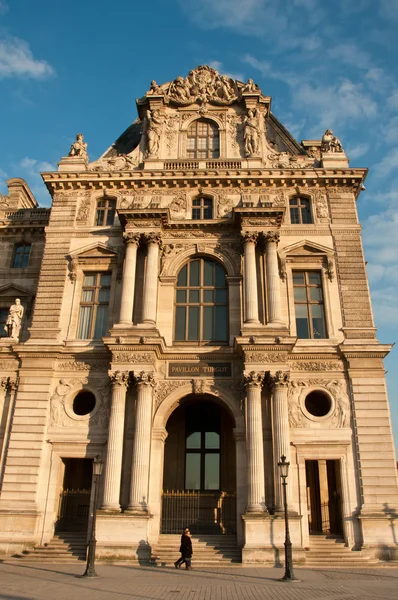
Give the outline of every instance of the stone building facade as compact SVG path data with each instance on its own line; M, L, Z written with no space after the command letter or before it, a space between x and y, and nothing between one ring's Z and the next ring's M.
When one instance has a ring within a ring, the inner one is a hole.
M92 507L91 460L99 454L105 462L98 501L97 554L133 559L157 545L160 534L175 533L186 525L199 534L234 534L244 562L273 563L284 542L283 497L277 462L285 455L290 462L288 497L295 558L302 561L314 533L342 535L348 547L388 558L396 556L397 479L383 361L390 348L376 340L356 206L367 169L351 168L339 141L329 129L321 140L296 141L271 112L271 100L250 80L242 84L204 65L166 85L151 84L150 90L137 101L138 118L98 160L90 163L84 138L79 134L68 155L60 160L58 171L41 174L52 197L52 209L40 209L24 180L9 180L9 195L0 198L1 239L0 292L1 325L0 478L0 550L6 554L49 541L57 529L85 527ZM10 330L9 308L18 297L25 310L19 327Z

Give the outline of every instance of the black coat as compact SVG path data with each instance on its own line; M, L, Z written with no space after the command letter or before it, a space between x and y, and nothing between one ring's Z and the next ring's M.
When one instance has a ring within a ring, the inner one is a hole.
M191 558L193 553L192 548L192 543L191 539L188 535L182 534L181 539L180 551L184 559L185 558Z

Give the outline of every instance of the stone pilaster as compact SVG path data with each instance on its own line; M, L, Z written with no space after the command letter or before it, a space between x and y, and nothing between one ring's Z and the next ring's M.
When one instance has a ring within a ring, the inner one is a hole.
M284 325L281 316L281 305L280 282L277 252L277 245L279 241L279 232L273 231L269 231L264 234L266 258L267 286L268 314L268 325L273 326L279 326Z
M286 456L286 460L290 462L290 438L288 412L288 399L287 399L289 380L289 373L278 371L268 379L272 393L273 419L273 443L274 465L275 503L275 510L278 512L283 511L283 494L281 476L280 478L278 463L282 456ZM287 486L287 494L289 494L289 490L291 486ZM290 499L287 497L288 503Z
M120 491L123 449L125 406L129 375L127 372L116 371L110 373L112 388L111 410L110 414L107 451L105 470L103 502L101 508L105 510L120 510Z
M143 513L148 512L148 492L150 460L151 433L152 417L153 392L156 382L153 373L140 372L135 378L137 386L137 399L133 453L132 464L130 499L128 510L137 513Z
M136 264L137 250L141 234L132 232L125 232L123 235L124 241L126 245L126 252L124 264L121 300L120 313L120 318L119 323L125 325L131 325L132 321L135 286Z
M143 323L152 324L152 325L156 324L157 295L159 260L159 247L161 244L161 237L159 233L151 232L143 235L147 245L147 257L143 297Z
M258 235L256 232L247 232L242 235L242 239L244 250L244 280L245 302L245 324L259 324L258 294L257 285L256 254L255 252Z
M246 512L267 512L265 504L264 452L263 447L262 411L261 402L261 393L264 376L264 372L256 372L252 371L244 376L247 402L247 409L246 413L247 421L247 481L248 495Z

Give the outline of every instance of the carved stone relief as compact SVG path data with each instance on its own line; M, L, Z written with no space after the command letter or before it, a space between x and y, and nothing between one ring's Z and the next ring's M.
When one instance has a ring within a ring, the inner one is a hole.
M334 406L326 417L322 417L322 428L341 428L349 426L350 416L350 404L345 381L338 380L312 379L310 380L295 380L291 381L288 393L289 425L293 428L302 428L311 427L313 421L309 419L303 409L305 398L310 388L328 391L334 400Z
M267 352L251 351L245 351L245 359L246 363L250 363L250 362L259 364L260 363L265 365L269 363L278 363L285 362L287 358L287 353L272 352L268 353Z
M80 224L87 224L90 214L91 196L90 192L87 192L82 195L77 213L76 222Z
M112 359L114 363L120 362L121 363L128 363L132 365L137 364L154 364L156 361L155 353L151 352L114 352Z
M293 361L289 363L292 370L307 371L342 371L344 368L344 364L340 361Z

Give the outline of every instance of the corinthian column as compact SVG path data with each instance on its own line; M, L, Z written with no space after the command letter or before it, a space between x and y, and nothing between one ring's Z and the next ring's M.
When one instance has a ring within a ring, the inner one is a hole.
M122 289L119 324L131 325L132 321L135 285L136 265L137 250L140 237L140 233L129 232L125 232L123 236L126 247L126 253L124 263Z
M259 323L258 297L257 282L256 257L255 253L256 243L258 235L256 232L246 232L242 237L244 248L244 272L245 308L245 323Z
M264 377L264 373L257 373L253 371L244 376L244 380L246 389L247 407L247 447L248 485L247 512L266 512L265 499L264 458L263 445L262 410L261 403L261 390Z
M134 378L137 384L137 399L135 425L135 430L132 463L130 498L128 510L135 512L148 512L148 495L149 477L151 434L153 396L153 389L156 383L154 374L142 372Z
M157 292L158 276L159 248L161 241L160 233L152 232L143 235L147 245L147 256L145 276L143 298L143 322L152 324L156 323Z
M275 511L283 511L283 498L282 483L279 471L278 463L283 455L290 462L290 439L288 409L288 397L287 399L289 380L289 373L278 371L268 379L272 393L273 417L273 443L274 465L275 499ZM286 486L287 494L291 486Z
M129 375L127 372L117 372L110 373L112 385L112 391L111 408L109 422L107 453L105 467L104 492L103 501L101 508L105 510L120 510L120 491L122 464L124 429L125 406Z
M283 325L281 314L280 278L279 275L277 251L277 245L279 241L279 232L273 231L264 232L266 257L267 283L268 315L268 325Z

